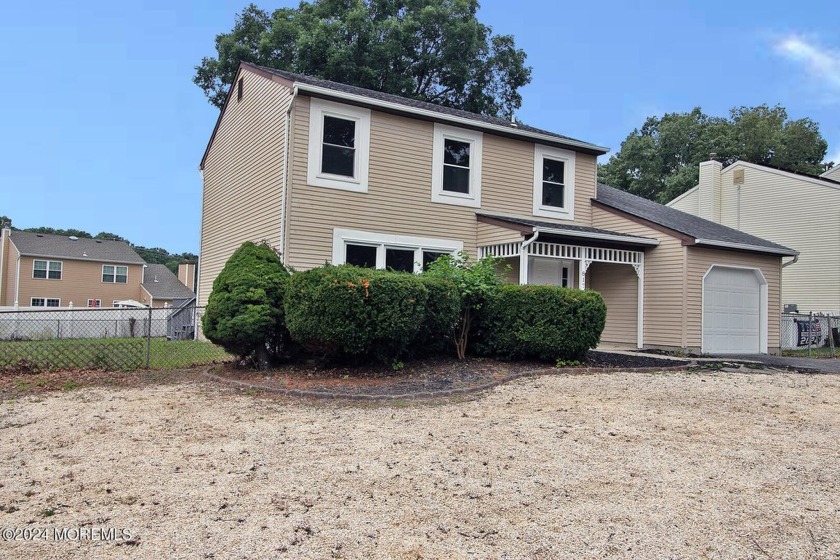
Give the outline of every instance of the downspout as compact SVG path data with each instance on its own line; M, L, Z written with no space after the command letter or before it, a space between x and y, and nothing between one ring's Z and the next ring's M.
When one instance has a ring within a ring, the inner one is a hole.
M6 249L7 238L10 232L11 231L2 224L3 228L0 234L1 238L0 239L0 305L2 305L4 300L3 287L3 281L5 273L4 264L4 260Z
M14 305L16 309L19 305L19 299L20 267L21 254L18 250L18 254L16 262L15 288L15 292Z
M534 234L531 238L523 242L520 249L520 286L528 283L528 247L539 238L540 231L535 229Z
M295 101L299 93L298 85L295 85L286 115L284 126L284 143L285 147L284 154L285 161L281 187L282 204L281 213L281 221L280 242L281 260L287 265L286 252L287 229L288 197L289 193L288 184L291 163L290 158L291 153L289 135L291 116Z
M794 264L798 261L799 256L798 254L794 256L793 260L790 261L782 264L782 268L784 268Z

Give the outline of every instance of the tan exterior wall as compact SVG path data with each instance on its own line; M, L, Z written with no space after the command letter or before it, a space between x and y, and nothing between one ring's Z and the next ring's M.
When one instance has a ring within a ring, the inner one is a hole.
M193 263L179 263L177 276L179 281L191 290L195 290L195 281L196 265Z
M721 188L721 223L799 251L800 255L796 263L784 269L782 303L797 303L801 311L827 311L840 312L840 186L833 188L806 179L745 166L736 166L728 168L722 175ZM740 188L740 204L737 186L733 184L733 173L736 168L744 170L744 183Z
M0 246L4 252L2 259L3 266L0 270L0 275L2 275L2 286L0 286L0 306L12 306L14 303L14 299L16 260L19 254L13 245L7 238L4 246L0 239Z
M648 346L658 346L680 348L685 348L684 326L685 306L685 250L679 239L606 210L597 207L593 209L594 227L652 238L660 240L660 245L645 252L644 301L644 344Z
M481 246L514 242L520 242L524 240L522 234L518 231L485 223L478 222L476 228L476 245Z
M699 216L699 189L693 188L686 193L680 198L670 202L666 205L668 206L687 213L697 216Z
M312 268L332 259L333 227L379 233L416 236L463 241L465 250L476 256L477 230L475 212L479 209L431 202L433 143L433 123L372 111L368 192L360 193L307 185L307 159L309 128L309 97L298 97L294 110L294 148L291 165L286 262L297 268ZM506 139L483 133L481 210L509 215L532 216L533 205L534 143ZM589 200L595 195L595 156L576 154L575 222L590 225L591 211Z
M686 297L687 307L686 316L687 346L693 348L701 348L702 336L701 326L702 320L702 279L712 265L717 264L756 268L760 269L768 284L768 350L772 352L780 347L780 322L781 302L780 298L781 276L781 261L779 257L695 247L687 247L687 254Z
M279 250L281 241L282 180L284 175L285 125L286 112L291 100L291 90L280 84L243 69L244 97L238 102L234 94L223 116L206 159L203 174L202 228L199 273L199 305L205 305L212 289L212 283L232 253L245 241L259 242L265 240Z
M102 265L107 263L50 258L62 262L62 280L33 279L33 260L45 260L44 258L23 256L20 260L20 275L19 306L28 307L32 297L59 298L61 307L68 307L71 302L75 308L87 307L87 299L100 299L103 307L110 307L113 301L130 299L140 301L142 296L141 281L142 265L128 265L128 276L126 284L106 283L102 282Z
M637 324L638 278L633 267L629 265L623 265L600 263L593 263L587 271L587 288L597 291L602 295L607 305L607 318L605 327L601 337L602 342L637 345Z

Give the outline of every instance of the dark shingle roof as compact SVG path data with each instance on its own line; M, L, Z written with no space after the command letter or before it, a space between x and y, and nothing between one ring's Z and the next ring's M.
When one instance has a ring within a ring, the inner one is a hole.
M493 213L477 212L476 215L512 223L536 228L556 230L556 235L562 235L566 231L570 237L589 237L593 238L614 237L624 238L626 243L648 245L659 243L654 239L643 237L586 226L567 224L560 224L552 222L541 221L524 218L499 215ZM623 241L620 239L615 241Z
M291 81L323 88L342 93L365 97L378 101L400 105L407 108L420 109L437 113L443 116L457 117L467 119L481 123L507 128L513 133L522 131L549 136L557 139L559 143L566 141L574 143L575 147L582 148L600 154L606 153L607 149L603 147L552 132L519 123L515 125L508 120L475 113L417 100L313 77L279 70L267 67L252 65L261 70Z
M195 293L179 281L177 277L164 265L160 264L148 264L144 274L144 281L142 285L153 298L164 299L189 299L195 297Z
M102 240L83 238L74 239L65 236L17 231L11 231L10 238L22 255L31 256L127 264L144 264L144 260L124 241Z
M789 248L743 232L657 203L600 183L598 187L596 201L602 204L702 241L697 245L723 246L722 244L735 245L734 249L740 249L792 256L798 253Z

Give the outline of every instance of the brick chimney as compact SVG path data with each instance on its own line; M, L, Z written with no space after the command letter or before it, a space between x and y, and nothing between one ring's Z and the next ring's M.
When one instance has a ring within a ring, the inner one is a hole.
M699 217L716 222L720 223L721 174L723 166L721 162L717 160L717 153L711 153L709 161L700 162L699 181Z
M196 263L190 262L184 262L179 264L178 271L178 280L191 290L195 291L196 269Z

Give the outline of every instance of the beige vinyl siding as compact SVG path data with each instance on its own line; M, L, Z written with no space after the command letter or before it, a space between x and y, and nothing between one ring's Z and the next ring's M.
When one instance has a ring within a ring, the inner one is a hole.
M840 181L840 165L839 165L826 172L821 175L822 177L836 181Z
M722 173L721 223L799 251L800 255L798 262L784 269L782 304L797 303L801 311L840 311L840 184L836 188L788 174L736 165ZM733 170L739 168L744 170L744 183L741 187L739 213L738 188L733 183Z
M12 306L14 303L14 295L15 285L17 281L15 277L16 264L19 254L15 246L7 238L2 249L5 253L2 258L3 268L0 272L2 276L2 284L0 291L0 306Z
M481 222L477 223L476 243L479 247L483 246L523 241L523 236L519 231Z
M601 263L593 263L587 271L587 288L597 291L602 295L607 306L607 318L605 327L601 337L602 342L637 345L637 313L638 287L636 273L633 266Z
M110 307L114 300L125 300L130 299L143 302L145 292L141 289L142 265L123 265L90 261L82 261L65 259L22 256L20 260L20 277L19 306L30 306L31 297L60 298L61 307L67 307L72 303L76 308L86 307L88 299L100 299L103 306ZM33 260L50 260L62 262L62 280L33 278ZM102 282L102 265L127 266L128 275L126 284Z
M243 69L240 74L244 81L244 95L242 101L237 101L235 91L227 106L206 159L203 174L202 227L199 274L199 305L205 305L212 289L212 283L232 253L245 241L259 242L265 240L280 251L281 234L282 182L284 174L285 122L288 107L291 101L291 89Z
M671 207L684 212L697 216L699 216L699 191L696 187L687 192L683 196L668 203L667 206Z
M768 284L768 350L772 352L780 347L780 337L779 333L781 305L780 294L781 274L781 258L752 253L728 251L695 247L687 247L687 253L686 298L687 346L693 348L701 348L702 298L702 279L711 266L715 264L754 268L761 270Z
M685 249L679 239L609 211L599 208L593 208L593 223L594 227L657 239L661 244L645 251L644 304L644 344L650 346L660 346L680 348L685 347L684 332L684 310Z
M287 262L294 267L305 269L331 261L333 229L337 227L376 233L425 237L462 241L465 250L475 257L477 240L476 209L431 202L431 187L433 144L433 123L375 111L371 112L370 156L368 192L362 193L307 185L307 160L309 128L309 97L298 96L293 113L293 152L290 167L287 243ZM483 133L481 210L508 215L532 215L534 163L534 143L507 139ZM588 225L591 214L589 199L595 194L595 157L577 153L576 168L576 213L577 221Z

